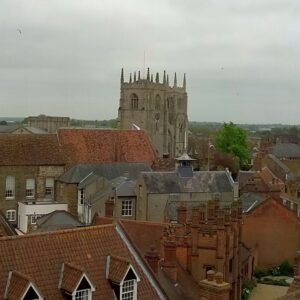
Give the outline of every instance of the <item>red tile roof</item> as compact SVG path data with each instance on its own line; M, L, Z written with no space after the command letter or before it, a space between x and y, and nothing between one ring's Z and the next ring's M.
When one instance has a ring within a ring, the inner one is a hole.
M130 262L121 257L115 256L110 256L109 264L109 268L108 279L115 283L121 283L126 275L130 266Z
M5 289L5 299L14 300L19 300L23 296L27 289L30 283L31 282L29 278L18 272L10 272L8 276L7 281L7 285Z
M62 290L66 291L71 294L73 293L76 287L79 283L79 281L84 273L84 270L81 268L68 263L64 263L61 276L62 276L61 281L59 288L64 289Z
M84 129L72 129L62 128L57 131L58 138L68 166L70 166L81 163L114 162L120 162L124 161L129 162L146 162L150 165L152 165L156 158L156 153L146 132L142 130L130 130Z
M4 291L8 276L9 271L13 270L20 272L33 279L38 289L46 299L63 299L63 295L58 288L62 264L67 262L84 268L91 281L95 284L96 290L93 294L93 299L114 299L113 292L109 281L105 278L106 270L106 260L109 255L124 257L128 260L139 275L141 280L138 284L138 299L159 299L158 295L140 266L127 247L114 225L106 225L104 226L94 226L90 227L29 235L0 238L0 291Z
M133 243L138 249L142 256L144 256L148 250L152 247L159 252L160 255L162 255L161 246L161 238L164 230L168 224L164 223L146 221L126 220L120 220L119 222Z
M63 165L64 163L63 159L61 155L57 138L55 134L46 134L26 135L4 134L0 134L0 166L38 165Z

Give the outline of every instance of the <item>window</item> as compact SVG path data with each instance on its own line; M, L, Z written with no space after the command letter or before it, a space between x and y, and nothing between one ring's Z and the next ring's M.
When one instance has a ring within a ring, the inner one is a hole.
M136 299L136 283L134 279L132 279L130 280L124 281L124 282L121 288L121 300L132 300Z
M85 189L80 189L79 194L79 200L81 205L83 205L85 200Z
M161 99L160 95L156 95L155 102L155 110L160 110L160 105Z
M89 292L92 290L88 289L83 289L85 290L80 290L76 292L75 299L76 300L87 300L91 299L90 296L91 293Z
M6 212L6 216L7 220L12 222L16 221L16 210L7 210Z
M31 223L32 225L36 224L36 221L40 218L41 218L42 215L36 214L37 215L32 215L31 218Z
M26 198L34 198L35 188L35 180L33 179L27 179L26 182Z
M15 177L13 176L8 176L6 177L6 181L5 198L8 199L13 199L15 195Z
M132 94L131 97L131 105L132 109L138 109L138 96L136 94Z
M122 216L132 216L132 200L122 200Z
M53 198L54 192L54 178L46 178L45 189L45 197L48 198Z

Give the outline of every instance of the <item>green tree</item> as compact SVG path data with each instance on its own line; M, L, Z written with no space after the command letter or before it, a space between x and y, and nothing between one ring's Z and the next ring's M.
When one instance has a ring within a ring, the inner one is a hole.
M238 159L241 167L245 167L248 165L250 157L248 147L247 138L247 134L245 130L241 128L231 122L229 123L224 123L222 128L217 132L214 140L214 144L218 150L222 152L231 154Z

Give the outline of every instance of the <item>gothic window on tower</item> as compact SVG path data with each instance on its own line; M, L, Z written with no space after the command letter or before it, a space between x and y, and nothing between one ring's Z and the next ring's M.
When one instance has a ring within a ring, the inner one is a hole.
M132 94L131 97L131 108L134 109L138 109L138 96L136 94Z
M155 102L155 110L160 110L160 105L161 99L160 95L156 95Z

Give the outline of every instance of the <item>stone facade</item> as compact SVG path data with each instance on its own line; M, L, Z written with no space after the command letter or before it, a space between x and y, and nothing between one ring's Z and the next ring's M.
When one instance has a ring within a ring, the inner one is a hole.
M169 85L168 75L164 72L163 79L161 83L157 72L155 82L150 74L149 67L146 79L141 79L139 71L137 78L135 72L132 80L131 74L128 82L124 82L123 68L121 76L121 86L120 101L118 115L121 129L142 129L146 130L152 141L160 156L167 154L171 157L176 157L183 153L185 140L185 134L188 125L187 108L187 104L186 81L184 76L182 88L177 86L177 78L175 73L173 86Z
M40 116L32 116L28 117L28 126L33 127L40 128L45 130L50 133L55 133L58 128L65 127L70 127L70 118L68 117L58 117L42 115L38 115Z

